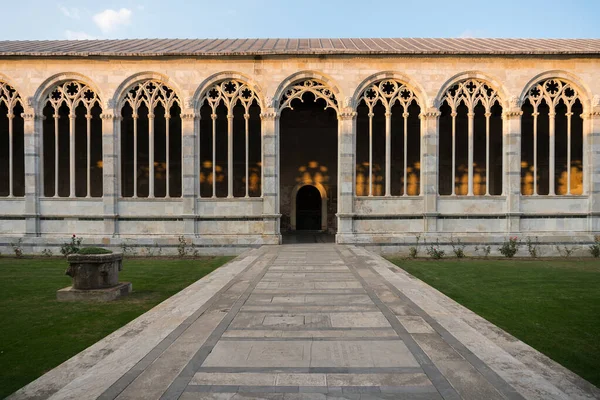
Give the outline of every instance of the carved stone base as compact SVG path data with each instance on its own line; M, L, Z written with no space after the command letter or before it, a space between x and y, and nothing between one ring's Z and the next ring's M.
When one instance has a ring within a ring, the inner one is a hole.
M71 286L61 289L57 291L57 301L94 301L105 302L114 300L120 297L128 295L132 290L132 284L129 282L123 282L114 287L99 289L83 290L75 289Z

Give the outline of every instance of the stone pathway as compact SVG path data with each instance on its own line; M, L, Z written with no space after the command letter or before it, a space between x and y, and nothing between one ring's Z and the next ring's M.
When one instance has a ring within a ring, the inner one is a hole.
M102 399L393 399L600 399L600 390L383 259L360 248L330 244L296 244L285 246L268 246L249 252L204 278L19 391L11 398Z

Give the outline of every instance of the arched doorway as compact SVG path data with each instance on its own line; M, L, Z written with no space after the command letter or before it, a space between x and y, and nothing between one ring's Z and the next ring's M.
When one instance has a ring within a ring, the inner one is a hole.
M321 82L311 79L292 84L279 101L280 107L279 133L280 141L280 197L281 231L286 232L298 230L320 230L332 233L336 231L336 225L338 178L338 135L337 102L332 92Z
M320 192L315 186L309 185L305 185L296 192L296 208L295 212L296 220L296 230L321 230L322 212L322 201Z

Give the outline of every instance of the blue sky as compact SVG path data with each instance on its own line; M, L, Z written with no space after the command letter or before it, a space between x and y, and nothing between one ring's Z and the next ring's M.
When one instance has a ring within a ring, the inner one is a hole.
M112 38L217 38L278 37L461 37L600 38L600 0L500 0L496 1L482 0L413 1L399 0L279 0L213 1L197 0L163 0L159 1L125 0L87 1L64 0L57 2L45 0L4 0L1 9L0 40Z

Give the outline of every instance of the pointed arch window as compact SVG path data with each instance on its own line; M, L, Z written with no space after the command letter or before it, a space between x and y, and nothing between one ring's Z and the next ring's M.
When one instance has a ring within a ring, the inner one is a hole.
M260 197L262 193L261 183L262 167L262 142L260 112L260 102L254 90L242 81L230 79L212 85L205 93L200 102L200 197Z
M421 109L417 98L412 90L400 81L388 79L371 84L362 92L357 108L357 138L356 153L357 161L356 188L358 196L366 196L419 195L421 162L420 157L420 143L421 139L419 115Z
M51 90L46 98L43 110L44 117L43 128L43 159L44 181L44 195L48 197L102 197L102 124L100 116L102 110L99 97L90 87L80 81L67 81L56 86Z
M525 195L570 195L583 193L583 122L581 118L583 107L578 91L572 84L560 79L546 79L535 84L527 93L522 106L522 155L521 192Z
M132 86L121 103L121 193L122 197L143 198L166 198L182 196L182 142L181 101L173 89L158 80L146 80Z
M22 98L19 94L12 86L0 81L0 190L0 197L20 197L24 196L24 188L25 182L24 175L24 125L22 116L23 110Z
M479 79L466 79L451 86L443 96L440 108L439 133L439 195L500 195L503 191L502 122L502 106L497 91L484 81Z

